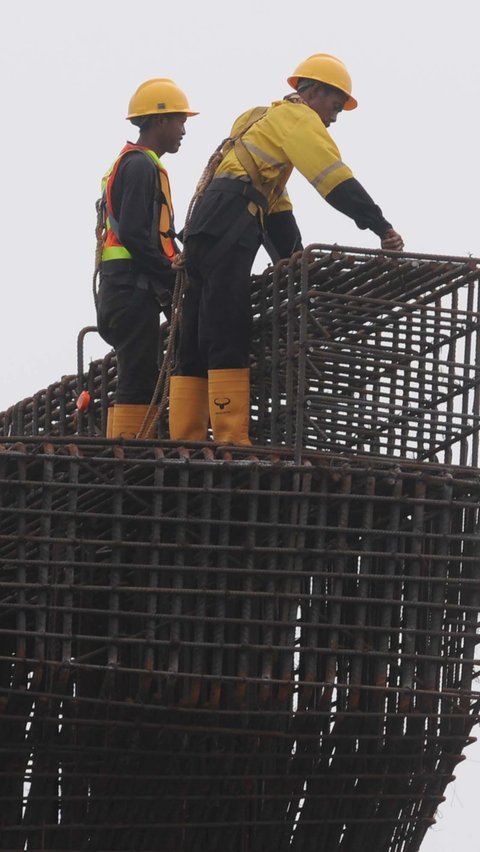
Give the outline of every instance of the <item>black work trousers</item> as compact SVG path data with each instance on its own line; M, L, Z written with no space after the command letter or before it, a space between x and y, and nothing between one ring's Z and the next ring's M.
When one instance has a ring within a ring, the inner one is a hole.
M141 289L137 286L135 276L132 272L101 273L98 298L97 315L98 330L103 339L115 349L117 360L117 371L118 381L115 402L119 404L150 404L159 373L159 317L161 308L151 289Z
M182 320L176 370L179 375L206 377L209 369L245 368L249 365L252 323L251 293L251 270L258 247L250 248L235 244L211 266L208 262L208 253L217 244L217 239L206 234L197 234L187 238L186 253L187 268L190 285L184 296Z

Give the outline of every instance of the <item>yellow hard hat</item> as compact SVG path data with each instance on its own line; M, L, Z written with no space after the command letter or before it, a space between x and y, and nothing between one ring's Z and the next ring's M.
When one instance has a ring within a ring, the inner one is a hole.
M351 78L343 62L337 58L328 54L319 53L311 56L307 59L299 64L293 73L288 79L289 85L296 90L300 78L305 78L324 83L338 89L349 97L344 106L344 110L352 110L356 108L358 104L355 98L351 96L352 85Z
M155 78L141 84L131 98L129 103L127 119L131 120L145 116L157 114L161 115L175 113L182 113L187 116L193 116L199 114L190 109L186 95L170 78Z

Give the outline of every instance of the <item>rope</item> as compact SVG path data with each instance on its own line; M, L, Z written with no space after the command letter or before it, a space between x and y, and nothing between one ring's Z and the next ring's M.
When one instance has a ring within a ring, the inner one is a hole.
M156 423L163 417L168 403L170 375L175 361L175 345L178 329L181 323L183 295L188 286L188 277L185 265L185 254L183 250L174 260L172 265L177 271L174 291L172 299L170 326L166 350L151 401L137 436L138 439L152 437ZM183 234L184 244L188 234L188 229L195 206L204 193L211 181L217 168L223 157L223 146L231 140L228 138L223 140L210 157L197 184L196 188L188 207Z

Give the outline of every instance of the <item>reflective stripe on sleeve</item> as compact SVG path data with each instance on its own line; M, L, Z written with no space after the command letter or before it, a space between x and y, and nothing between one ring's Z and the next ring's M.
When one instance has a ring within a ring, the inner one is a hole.
M341 168L349 168L340 160L331 164L325 168L313 178L310 182L314 186L316 190L322 193L322 184L324 184L328 176L329 176L335 171Z

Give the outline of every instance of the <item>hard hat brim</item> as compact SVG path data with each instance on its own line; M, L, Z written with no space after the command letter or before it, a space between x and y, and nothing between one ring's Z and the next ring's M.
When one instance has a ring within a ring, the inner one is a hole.
M149 115L161 115L182 114L187 117L191 117L195 116L199 114L199 112L187 110L164 110L161 112L157 111L137 113L131 113L126 116L126 120L130 120L134 118L138 118L145 117Z

